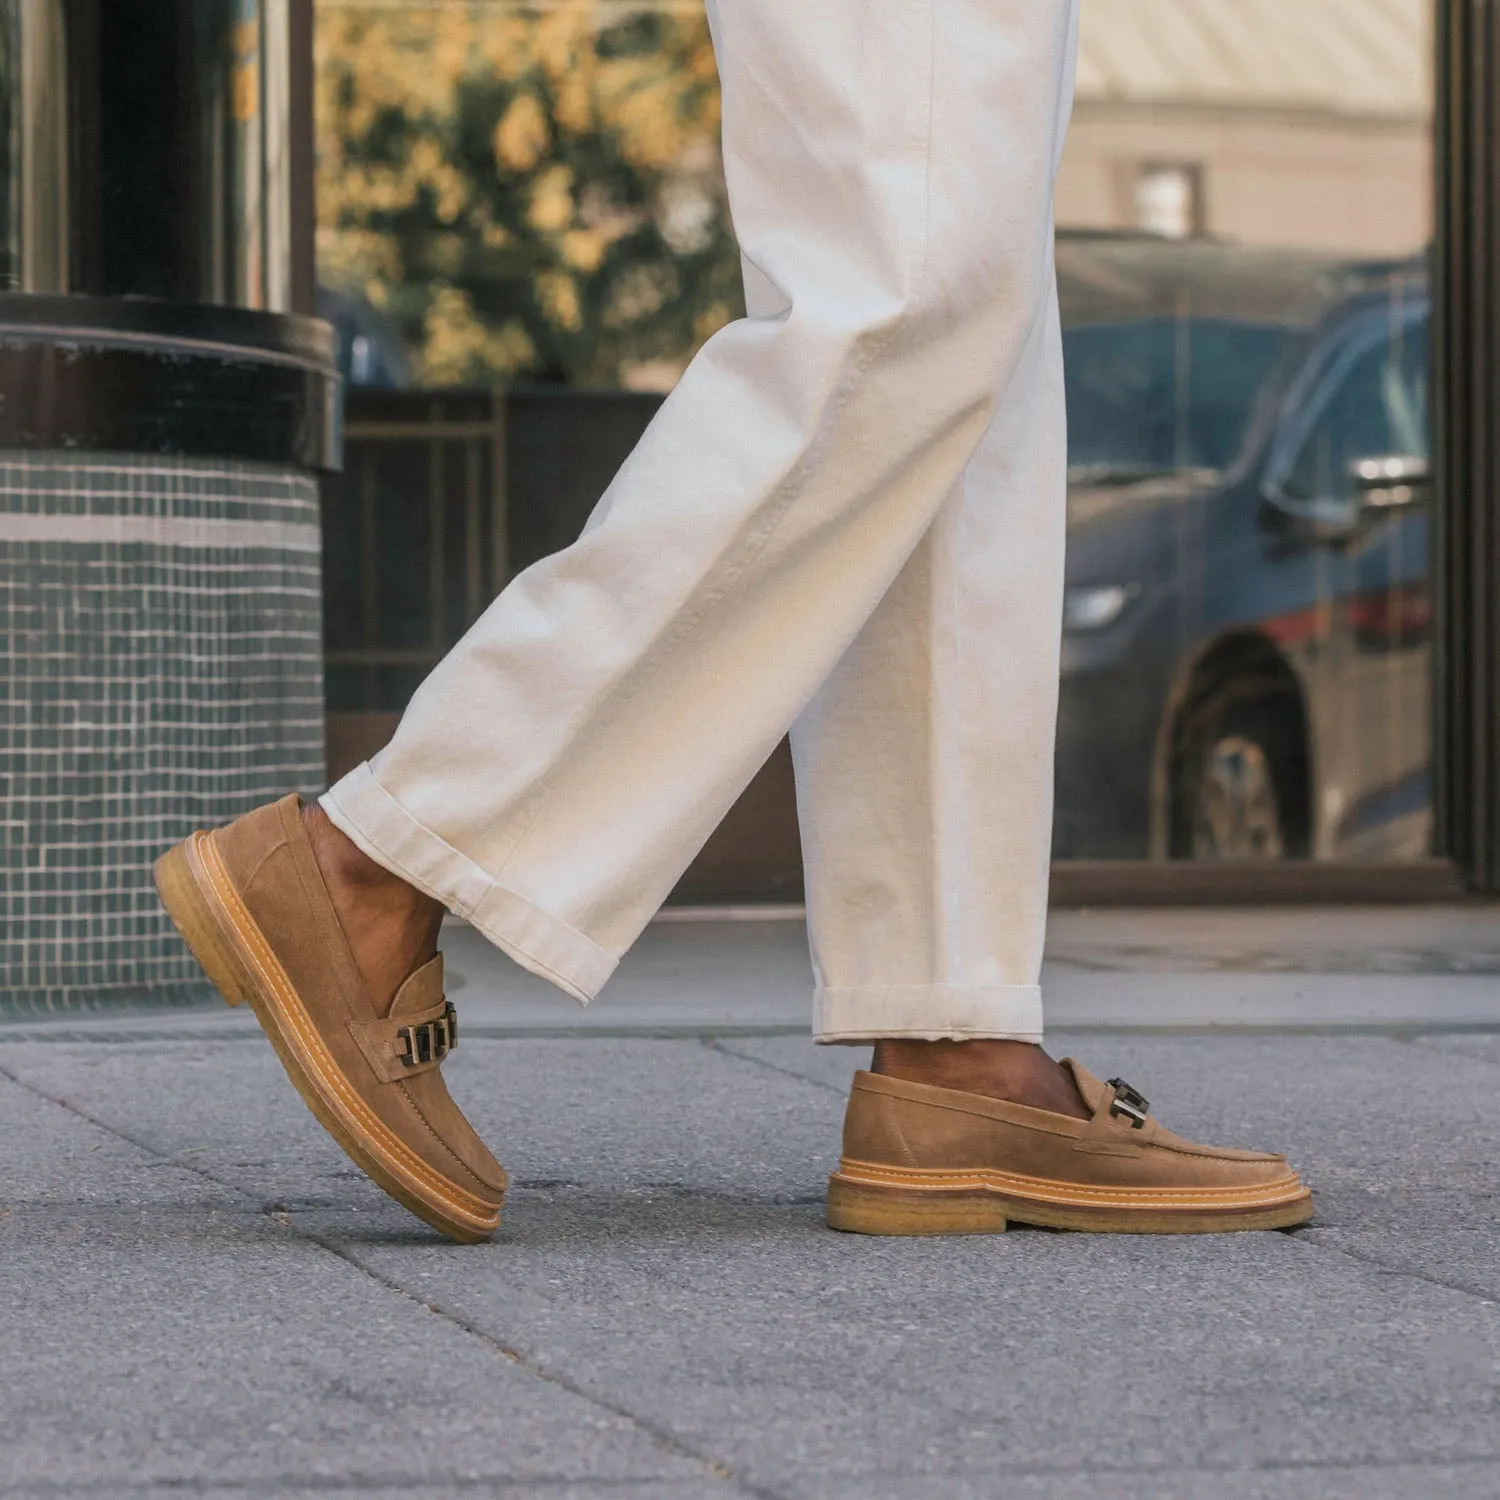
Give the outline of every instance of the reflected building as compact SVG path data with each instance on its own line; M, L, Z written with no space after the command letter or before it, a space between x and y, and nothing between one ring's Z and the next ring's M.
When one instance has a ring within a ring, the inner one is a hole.
M1246 244L1314 248L1358 256L1403 256L1427 246L1432 232L1433 7L1430 0L1083 0L1076 104L1057 197L1058 223L1069 228L1146 232L1176 238L1205 234Z

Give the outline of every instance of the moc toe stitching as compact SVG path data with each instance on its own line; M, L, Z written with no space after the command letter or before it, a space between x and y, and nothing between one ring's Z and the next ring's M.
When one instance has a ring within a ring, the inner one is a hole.
M412 1112L435 1142L467 1177L480 1184L480 1192L492 1194L503 1189L504 1183L486 1181L477 1170L462 1158L446 1138L442 1136L431 1122L405 1082L397 1081L395 1085L409 1104Z

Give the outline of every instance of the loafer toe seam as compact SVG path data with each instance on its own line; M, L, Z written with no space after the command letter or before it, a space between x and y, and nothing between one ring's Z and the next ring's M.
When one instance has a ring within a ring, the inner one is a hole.
M488 1182L469 1166L432 1124L403 1080L396 1080L393 1086L398 1088L410 1107L412 1112L433 1139L469 1179L480 1184L483 1192L491 1194L504 1191L504 1183L498 1185Z

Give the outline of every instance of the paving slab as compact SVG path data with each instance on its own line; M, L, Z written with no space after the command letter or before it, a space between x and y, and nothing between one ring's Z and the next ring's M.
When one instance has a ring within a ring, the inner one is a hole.
M836 1151L843 1099L731 1057L703 1041L622 1039L493 1041L466 1038L445 1069L451 1091L521 1185L532 1180L692 1187L696 1191L775 1196L792 1176L805 1192L820 1190ZM182 1162L270 1207L364 1210L387 1202L314 1122L266 1045L188 1042L135 1047L80 1044L0 1048L0 1066L44 1097L61 1097L169 1160Z
M1087 1028L1054 1026L1053 1046L1138 1084L1172 1125L1210 1139L1285 1147L1315 1183L1319 1219L1300 1232L1170 1240L1016 1232L990 1238L897 1241L834 1235L822 1225L822 1193L858 1048L817 1048L806 1038L806 939L797 923L662 923L598 1004L584 1013L450 931L465 1041L446 1069L456 1095L514 1174L501 1234L478 1248L447 1245L368 1184L314 1124L248 1019L224 1009L0 1025L0 1286L12 1313L0 1330L0 1496L488 1496L961 1500L969 1496L1072 1500L1118 1492L1167 1500L1490 1500L1500 1488L1500 1024L1483 1020L1500 984L1500 943L1467 910L1347 924L1287 919L1288 973L1276 969L1276 924L1215 914L1114 914L1053 927L1052 992L1074 975ZM1187 998L1174 1024L1139 1019L1176 984ZM1231 1020L1227 986L1260 985Z
M902 1476L899 1490L887 1487L888 1477L876 1474L822 1482L801 1492L811 1500L861 1500L872 1495L899 1494L903 1500L993 1500L998 1493L1008 1500L1098 1500L1101 1493L1149 1496L1151 1500L1475 1500L1500 1494L1500 1467L1485 1459L1472 1462L1394 1466L1292 1465L1272 1471L1213 1467L1186 1471L1167 1469L1096 1470L1079 1475L1015 1471L1011 1468L978 1478L961 1475Z
M821 1225L821 1193L857 1048L817 1048L798 1038L468 1041L453 1062L455 1089L516 1174L503 1233L486 1247L446 1246L362 1181L316 1129L265 1049L225 1042L9 1045L0 1056L21 1091L90 1130L200 1178L217 1202L109 1208L18 1205L6 1218L0 1265L13 1288L51 1270L36 1326L54 1330L48 1347L5 1350L36 1399L5 1403L12 1479L94 1483L128 1463L141 1479L265 1485L269 1494L339 1471L345 1488L373 1475L357 1435L381 1393L430 1382L455 1395L465 1437L422 1400L382 1452L380 1493L405 1483L614 1487L639 1481L793 1496L980 1493L1001 1472L1034 1494L1065 1496L1131 1472L1159 1494L1302 1494L1314 1470L1336 1495L1393 1466L1440 1477L1453 1494L1483 1494L1500 1463L1500 1306L1486 1294L1483 1229L1466 1231L1476 1267L1444 1282L1430 1274L1424 1225L1498 1187L1493 1135L1464 1143L1494 1085L1494 1062L1380 1037L1078 1037L1066 1042L1151 1087L1171 1119L1203 1133L1286 1141L1314 1172L1330 1227L1301 1234L1160 1241L1023 1233L974 1240L884 1241L832 1235ZM96 1408L67 1467L43 1468L79 1415L60 1396L81 1373L125 1401ZM1415 1104L1403 1127L1374 1142L1364 1101L1403 1086ZM552 1402L577 1402L591 1415L556 1438ZM1381 1243L1392 1195L1403 1195L1409 1234ZM610 1449L594 1475L590 1432Z
M1415 1036L1413 1040L1416 1045L1477 1060L1486 1060L1500 1067L1500 1033L1491 1032L1484 1034L1473 1033L1457 1034L1427 1034Z
M325 1478L308 1484L274 1482L269 1486L239 1482L154 1485L109 1480L98 1485L78 1484L25 1486L1 1490L7 1500L90 1500L120 1496L133 1500L180 1500L188 1493L196 1500L243 1500L246 1495L274 1500L329 1500L330 1496L370 1496L382 1500L555 1500L732 1500L747 1492L720 1478L691 1483L660 1479L632 1480L503 1479L480 1474L448 1481L434 1476L410 1483L376 1474Z
M0 1221L0 1278L11 1313L0 1328L6 1394L0 1404L0 1493L27 1485L228 1483L268 1493L338 1479L348 1487L445 1480L703 1479L706 1465L624 1417L533 1373L494 1343L432 1313L264 1214L228 1201L213 1209L16 1208Z
M391 1280L422 1274L436 1303L479 1327L501 1329L545 1369L562 1364L590 1394L628 1401L757 1486L788 1494L814 1493L830 1475L885 1475L883 1493L903 1492L902 1476L1109 1472L1294 1462L1364 1464L1500 1457L1494 1369L1500 1354L1500 1309L1464 1294L1271 1235L1167 1242L1030 1234L931 1242L842 1241L821 1230L816 1206L574 1192L565 1199L518 1204L510 1238L458 1262L427 1246L393 1246L372 1235L347 1244L347 1253Z
M74 1110L19 1085L7 1077L0 1063L0 1213L13 1212L19 1207L54 1204L64 1206L120 1204L156 1208L186 1208L217 1201L221 1195L203 1179L108 1131L101 1131Z

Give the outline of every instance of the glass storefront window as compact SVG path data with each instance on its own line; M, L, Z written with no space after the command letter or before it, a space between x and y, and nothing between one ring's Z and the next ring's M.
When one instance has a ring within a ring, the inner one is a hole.
M1432 238L1433 0L1083 0L1077 104L1057 193L1059 285L1064 317L1070 438L1069 546L1059 738L1056 854L1061 858L1409 859L1431 850L1431 443L1428 260ZM700 0L318 0L319 262L325 304L348 329L355 382L433 388L523 383L668 389L702 340L740 311L739 271L717 153L718 96Z
M1071 437L1068 578L1058 759L1058 855L1065 857L1402 858L1426 855L1431 842L1431 514L1427 256L1431 240L1432 14L1431 0L1322 0L1319 5L1202 0L1084 0L1077 105L1057 195Z

